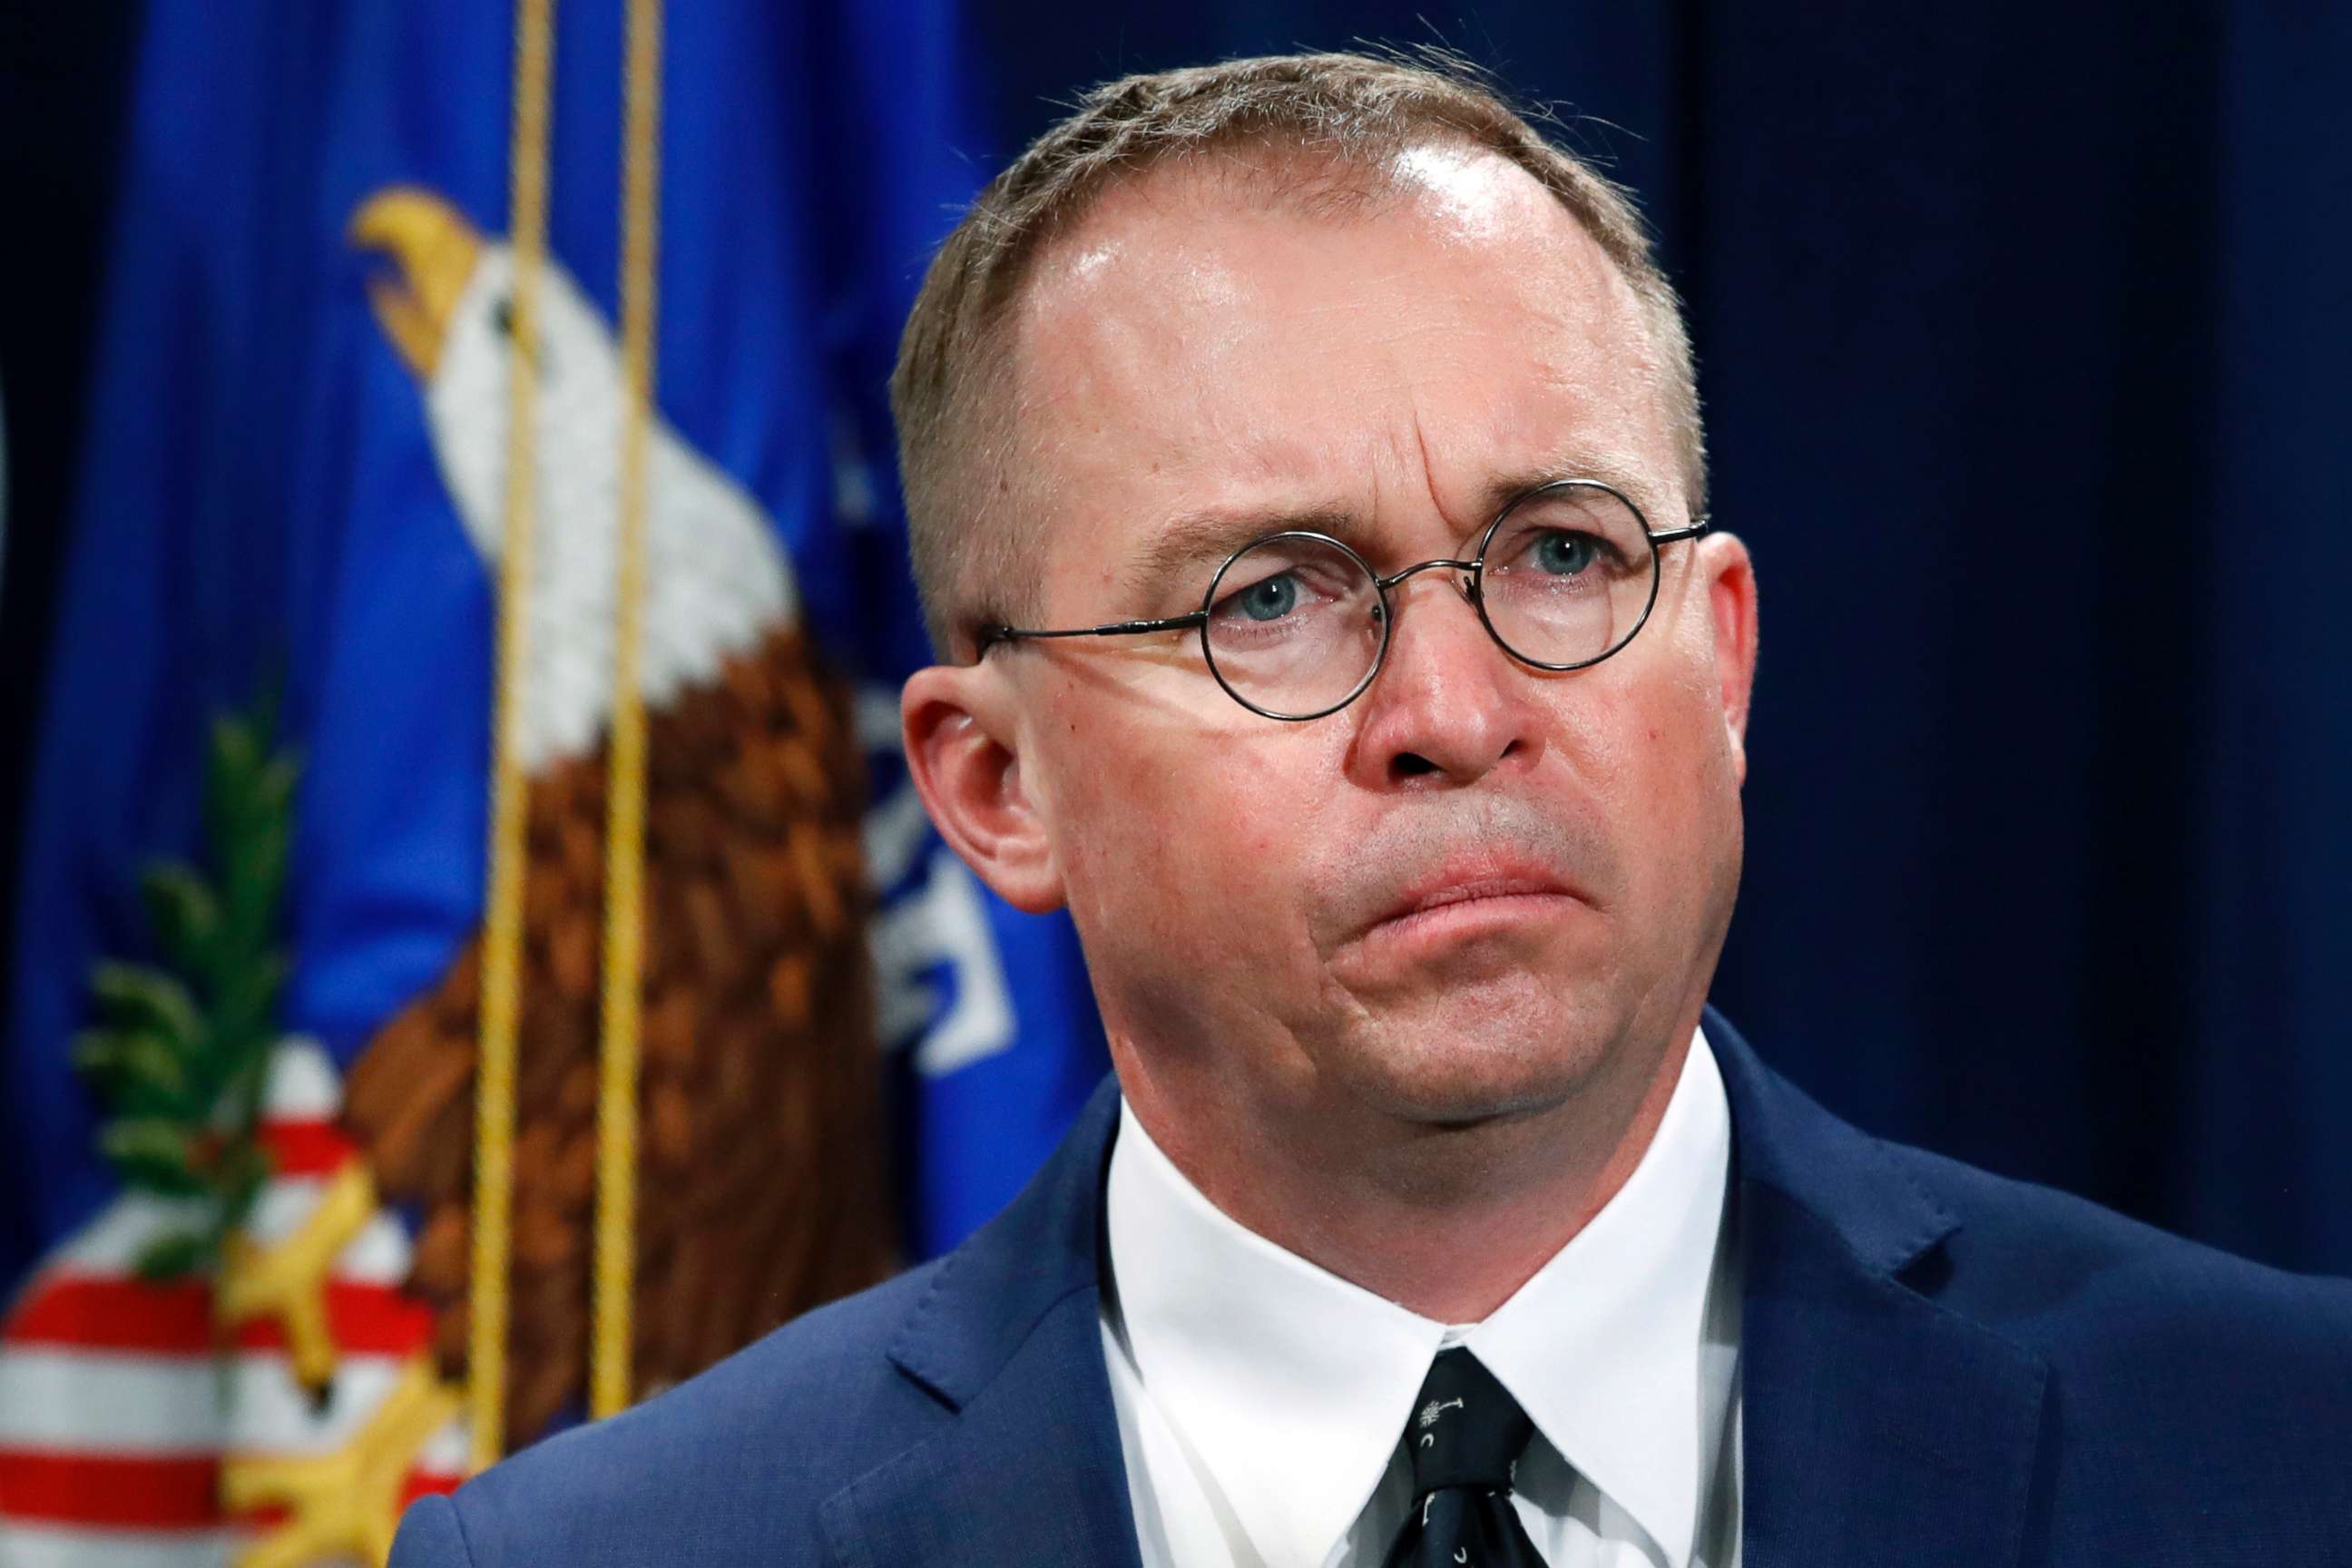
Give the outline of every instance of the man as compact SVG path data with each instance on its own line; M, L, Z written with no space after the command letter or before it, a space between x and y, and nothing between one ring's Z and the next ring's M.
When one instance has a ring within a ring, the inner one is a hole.
M1705 519L1703 444L1679 310L1622 196L1470 81L1393 62L1334 56L1262 58L1101 89L993 184L932 266L894 384L919 574L943 659L905 688L906 747L933 819L989 885L1022 909L1073 910L1117 1068L1059 1152L1008 1210L950 1257L805 1318L667 1397L531 1451L410 1516L396 1563L1374 1564L2352 1563L2352 1288L2270 1271L1843 1126L1770 1072L1705 999L1735 900L1757 594L1747 550Z

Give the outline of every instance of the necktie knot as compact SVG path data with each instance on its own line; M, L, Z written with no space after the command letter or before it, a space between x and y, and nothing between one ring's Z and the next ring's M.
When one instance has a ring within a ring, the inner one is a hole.
M1451 1488L1509 1490L1514 1465L1533 1435L1533 1423L1496 1379L1465 1348L1456 1346L1439 1352L1425 1380L1406 1433L1417 1497Z

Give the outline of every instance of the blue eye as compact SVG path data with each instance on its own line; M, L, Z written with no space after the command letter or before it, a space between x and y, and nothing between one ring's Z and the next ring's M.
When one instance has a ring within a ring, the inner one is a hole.
M1292 574L1283 573L1267 578L1244 590L1236 596L1241 609L1250 619L1262 622L1276 620L1288 615L1296 607L1298 596L1298 584Z
M1535 564L1543 572L1561 575L1577 575L1588 569L1594 561L1594 541L1590 534L1565 531L1552 531L1545 533L1537 543L1534 554Z

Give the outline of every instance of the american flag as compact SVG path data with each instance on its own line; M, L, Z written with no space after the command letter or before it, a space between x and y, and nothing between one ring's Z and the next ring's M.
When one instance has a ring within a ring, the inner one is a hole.
M284 1321L273 1316L219 1325L210 1280L142 1281L132 1265L148 1243L198 1222L185 1203L132 1193L120 1196L43 1260L0 1322L0 1568L188 1568L233 1563L365 1561L370 1550L316 1555L302 1537L299 1503L255 1497L233 1507L224 1480L240 1466L351 1456L404 1382L428 1368L433 1318L424 1303L398 1289L409 1269L411 1237L400 1216L377 1207L335 1258L325 1289L326 1319L339 1357L322 1398L315 1399L295 1375ZM309 1039L287 1038L277 1047L261 1131L275 1170L250 1218L251 1239L264 1247L296 1234L359 1154L337 1126L341 1081L327 1054ZM398 1476L394 1505L457 1485L468 1451L461 1417L439 1425Z

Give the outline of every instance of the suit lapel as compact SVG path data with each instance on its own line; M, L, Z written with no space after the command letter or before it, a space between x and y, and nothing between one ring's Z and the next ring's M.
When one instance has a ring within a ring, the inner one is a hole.
M994 1568L1017 1563L1137 1568L1139 1551L1110 1392L1104 1375L1095 1295L1088 1291L1068 1297L1050 1312L1000 1376L939 1433L863 1478L825 1504L822 1520L829 1543L843 1568ZM1072 1375L1090 1362L1095 1376Z
M1933 1301L1902 1280L1911 1266L1938 1267L1927 1254L1958 1225L1876 1142L1832 1117L1760 1064L1732 1027L1710 1008L1704 1027L1718 1056L1732 1109L1742 1279L1743 1560L1747 1568L1816 1568L1822 1564L1903 1563L1907 1568L1984 1568L2018 1562L2042 1420L2048 1368L2037 1356Z
M1118 1084L1108 1075L1055 1154L1014 1202L944 1261L929 1291L909 1314L887 1352L898 1369L955 1415L932 1436L860 1478L822 1505L820 1524L841 1568L991 1568L1009 1563L1139 1568L1139 1554L1098 1321L1103 1174L1118 1118Z

